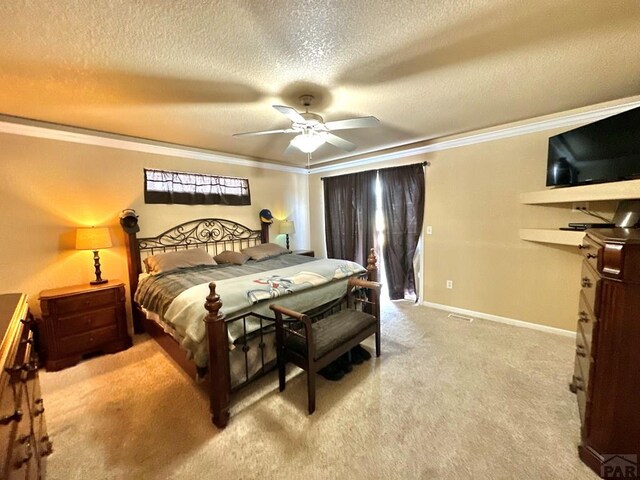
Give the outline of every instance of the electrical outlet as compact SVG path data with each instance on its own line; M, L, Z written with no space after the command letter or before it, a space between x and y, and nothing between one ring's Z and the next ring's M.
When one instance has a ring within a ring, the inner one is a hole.
M572 205L572 212L584 211L589 210L589 202L573 202Z
M451 280L447 280L446 283L446 288L449 289L453 289L453 281Z
M428 235L432 235L433 231L432 226L431 227L430 225L426 227L426 232Z

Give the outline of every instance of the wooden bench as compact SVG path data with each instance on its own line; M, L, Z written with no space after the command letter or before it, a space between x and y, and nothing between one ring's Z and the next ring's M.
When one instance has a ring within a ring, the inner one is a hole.
M279 374L279 391L285 391L285 363L290 361L307 372L308 402L309 415L315 411L315 381L317 372L349 351L371 335L375 335L376 357L380 357L380 318L379 297L381 285L378 283L354 278L349 280L346 294L347 308L336 313L313 322L307 314L294 311L275 304L270 305L276 316L276 332L277 358ZM365 289L368 293L364 298L354 295L355 289Z

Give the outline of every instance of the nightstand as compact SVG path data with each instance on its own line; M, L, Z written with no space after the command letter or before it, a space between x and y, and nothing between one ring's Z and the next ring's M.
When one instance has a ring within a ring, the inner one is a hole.
M301 255L311 257L315 257L315 253L314 250L306 250L302 249L304 250L295 250L291 252L294 254Z
M40 324L42 356L47 370L54 371L74 365L86 354L97 352L114 353L128 348L132 345L127 326L124 284L118 280L112 280L102 285L91 285L87 284L42 291L40 295L40 303L42 314L42 319Z

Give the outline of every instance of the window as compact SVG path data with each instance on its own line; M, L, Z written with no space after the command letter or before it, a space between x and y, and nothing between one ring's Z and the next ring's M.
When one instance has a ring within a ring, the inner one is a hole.
M144 169L145 179L145 204L187 204L191 205L202 204L251 205L249 185L248 179L243 178L191 173Z
M355 261L364 265L370 248L375 245L381 252L380 273L386 276L390 300L395 300L413 296L417 299L416 270L420 271L414 264L421 234L424 214L425 182L424 169L427 162L324 178L325 226L325 237L328 257Z

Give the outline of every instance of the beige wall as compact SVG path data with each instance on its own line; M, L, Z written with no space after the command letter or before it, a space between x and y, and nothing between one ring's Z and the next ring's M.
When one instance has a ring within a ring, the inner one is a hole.
M571 212L571 205L531 206L519 204L519 193L545 189L547 142L550 135L572 128L535 133L405 158L400 162L386 162L365 167L373 168L428 160L425 224L433 226L433 235L424 235L424 301L570 330L575 330L581 260L577 248L528 242L518 239L519 228L557 228L571 221L588 221L590 217L578 212ZM354 171L350 169L311 176L309 181L312 248L324 253L322 191L321 176L336 175ZM591 203L591 209L610 214L615 208L616 202ZM446 280L454 280L454 289L446 289Z
M424 276L425 280L425 301L571 330L575 328L581 258L576 247L533 243L519 240L518 229L526 227L557 228L571 221L587 221L583 213L571 213L571 205L545 206L526 206L519 203L519 193L545 189L547 137L554 132L543 132L439 152L431 156L428 180L426 224L433 226L433 235L425 236ZM611 210L610 205L593 203L592 208L602 211ZM454 280L454 289L446 289L446 279Z
M127 280L126 254L124 248L124 236L118 223L118 215L123 208L134 208L140 216L141 235L155 235L180 222L203 217L219 217L233 219L252 228L259 228L258 213L262 208L269 208L278 219L289 217L295 221L296 234L292 236L292 249L309 247L308 212L308 183L306 175L178 158L5 134L0 134L0 176L3 185L0 191L0 292L27 292L30 296L30 304L37 310L37 295L43 289L89 282L93 277L92 252L74 250L76 226L110 226L114 247L100 252L104 278ZM250 181L252 206L213 206L145 205L143 198L143 167L149 167L247 177ZM283 244L285 239L272 231L271 239Z
M101 252L104 277L127 279L124 239L116 218L123 208L135 208L140 216L141 235L154 235L181 221L207 216L230 218L257 228L257 214L261 208L270 208L277 218L293 218L297 232L292 238L292 248L313 248L319 256L324 254L324 219L321 176L336 175L356 170L348 169L310 176L154 155L4 134L0 136L0 174L2 179L0 219L0 292L26 291L37 311L37 294L42 289L88 282L93 276L91 253L73 250L75 227L85 225L110 225L115 248ZM580 258L575 248L519 241L518 228L537 227L557 228L569 222L589 219L581 213L572 213L569 205L531 206L519 204L519 193L544 189L548 136L571 127L482 143L368 166L372 168L429 160L432 164L427 170L427 199L425 225L433 226L433 235L424 235L424 301L572 330L575 324ZM151 167L249 177L253 204L248 207L159 205L144 205L142 167ZM610 214L615 207L615 201L590 205L593 209ZM445 289L445 280L454 280L453 290ZM284 238L274 238L282 245Z

